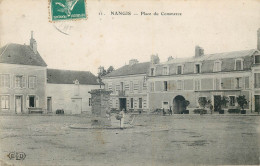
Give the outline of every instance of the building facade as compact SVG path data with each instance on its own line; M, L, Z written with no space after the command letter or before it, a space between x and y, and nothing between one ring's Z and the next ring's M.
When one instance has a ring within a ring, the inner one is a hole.
M111 95L110 96L110 108L118 110L120 110L124 109L128 111L146 111L150 108L148 107L149 103L147 94L147 75L149 71L150 62L140 63L135 59L133 59L129 61L129 64L122 67L110 73L102 78L102 80L105 85L105 89L108 90L112 91Z
M260 111L260 28L257 33L257 49L211 54L205 55L203 48L196 46L195 51L195 56L188 58L183 58L175 59L170 57L167 62L160 63L159 56L151 55L151 61L144 63L137 63L137 60L131 60L128 65L122 67L116 70L104 77L105 88L112 91L111 98L111 108L119 109L134 110L142 109L152 111L163 108L168 109L172 108L175 113L183 113L184 110L188 109L190 113L200 108L199 101L200 98L210 100L213 106L214 111L218 112L223 108L226 112L230 109L240 109L237 100L237 96L243 96L249 101L245 108L248 113ZM221 106L219 102L224 95L229 100L225 107ZM182 103L187 100L191 103L185 109Z
M87 93L93 89L99 89L100 85L98 81L96 76L89 72L85 71L60 70L57 69L47 69L47 85L46 89L47 99L47 108L48 112L53 112L54 114L56 110L64 110L64 114L80 114L84 112L91 112L91 93ZM100 87L103 88L103 83Z
M32 33L30 41L30 45L8 44L0 49L0 85L1 113L27 113L31 111L37 111L42 112L46 111L46 69L47 65L41 57L37 50L37 44L34 38Z
M151 65L150 70L149 77L148 77L150 109L162 108L169 109L171 106L175 113L182 113L186 109L181 106L181 104L184 100L188 100L190 103L187 109L192 113L194 109L198 109L200 107L198 102L199 98L204 98L211 101L215 111L220 111L221 107L218 102L222 96L226 96L229 101L225 110L238 108L238 104L236 100L238 96L244 95L249 103L249 104L245 106L246 111L255 110L256 106L255 102L258 97L255 88L259 88L259 75L256 73L259 63L258 59L259 55L259 50L251 50L239 51L206 55L203 54L203 49L199 47L196 47L195 52L195 56L191 58L181 59L172 59L167 62L154 65Z

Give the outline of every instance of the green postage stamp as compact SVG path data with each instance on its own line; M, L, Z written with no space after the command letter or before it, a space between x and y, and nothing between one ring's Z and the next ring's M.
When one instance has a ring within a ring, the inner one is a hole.
M84 0L50 0L51 12L51 17L52 21L68 20L85 19L87 18L86 9L86 1Z

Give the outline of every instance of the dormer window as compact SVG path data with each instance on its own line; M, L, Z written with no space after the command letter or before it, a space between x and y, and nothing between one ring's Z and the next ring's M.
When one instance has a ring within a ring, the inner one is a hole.
M163 73L161 74L166 75L168 75L169 74L168 69L167 65L166 67L165 65L163 68Z
M201 73L201 64L197 64L199 63L195 64L194 69L194 73Z
M255 62L254 60L255 64L260 64L260 55L255 55Z
M218 72L221 71L221 61L217 60L219 61L215 61L214 64L213 72L214 70L214 72Z
M155 69L153 68L150 69L150 74L151 76L155 76Z
M243 59L236 59L235 62L235 70L243 70Z
M177 74L183 74L183 66L182 65L178 65L177 68Z

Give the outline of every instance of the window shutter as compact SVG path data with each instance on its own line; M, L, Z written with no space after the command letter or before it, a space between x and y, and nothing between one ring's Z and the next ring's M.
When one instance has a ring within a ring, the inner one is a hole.
M22 88L26 88L26 80L25 76L22 76Z
M34 107L39 108L39 97L37 95L35 101L37 102L35 104L37 105Z
M37 77L35 77L34 84L34 88L37 88Z
M14 89L16 86L15 82L16 80L16 76L14 74L13 79L13 85Z
M29 108L29 96L27 96L26 99L26 108Z

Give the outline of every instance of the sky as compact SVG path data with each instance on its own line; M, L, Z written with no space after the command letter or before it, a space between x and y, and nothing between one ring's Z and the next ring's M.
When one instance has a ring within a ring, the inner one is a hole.
M205 54L244 50L251 49L255 49L257 44L257 29L260 28L260 0L238 0L234 1L214 0L209 1L203 0L194 1L184 0L165 1L157 0L86 0L87 19L74 21L50 22L50 16L48 0L0 0L0 45L1 47L9 43L29 44L30 34L33 29L38 46L38 51L50 68L91 71L92 73L97 74L99 65L107 68L112 64L116 69L128 63L130 59L138 59L139 63L149 61L152 54L158 54L162 63L170 56L175 58L190 57L194 56L195 46L198 45L204 48ZM116 16L111 15L111 11L122 11L131 12L132 15ZM161 12L176 13L182 13L182 16L164 16L160 15ZM151 13L158 12L159 16L142 16L141 12ZM58 30L64 31L63 26L71 26L71 30L67 31L68 36ZM104 15L98 15L101 11Z

